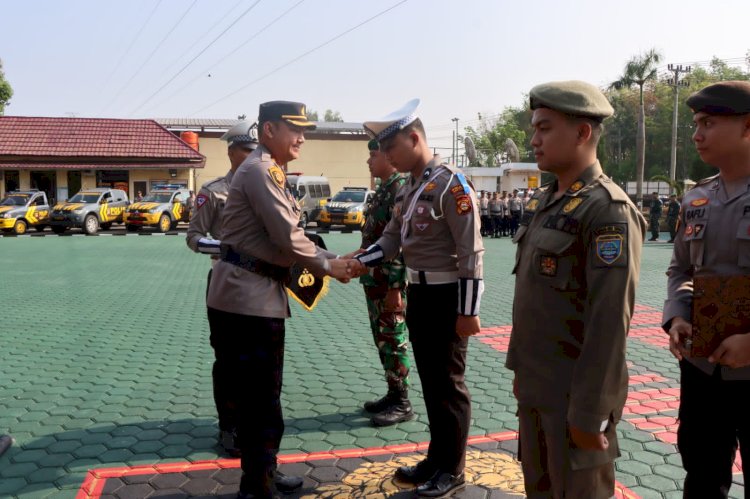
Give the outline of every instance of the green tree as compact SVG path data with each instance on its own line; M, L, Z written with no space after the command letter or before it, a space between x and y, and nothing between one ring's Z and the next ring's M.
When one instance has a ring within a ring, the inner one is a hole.
M13 95L13 90L10 84L5 77L3 69L2 60L0 60L0 116L4 114L5 107L10 104L10 100Z
M506 150L506 142L509 138L517 145L521 158L526 157L526 140L527 134L522 123L519 122L519 117L524 115L523 110L518 108L507 107L499 116L493 119L484 118L479 114L480 123L477 128L469 127L464 128L465 135L471 138L475 145L477 153L477 166L494 166L507 159Z
M324 119L325 122L342 122L344 121L341 115L338 111L333 111L329 109L328 108L325 112Z
M309 110L309 108L306 112L307 120L316 122L319 120L318 113L317 111Z
M637 86L639 90L640 105L638 117L638 125L636 137L636 179L637 183L636 194L637 203L642 203L642 193L644 176L646 140L645 134L646 126L646 115L644 97L644 87L657 78L657 67L662 57L654 48L644 53L633 57L626 65L621 77L610 85L617 89Z

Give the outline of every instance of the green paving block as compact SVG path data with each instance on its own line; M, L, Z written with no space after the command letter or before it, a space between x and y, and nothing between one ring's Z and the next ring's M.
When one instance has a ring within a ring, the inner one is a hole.
M669 464L658 465L652 466L653 472L663 477L669 478L676 481L680 483L684 480L686 473L682 467Z
M32 463L37 462L44 457L47 456L47 452L44 450L38 449L36 450L25 450L11 457L11 460L16 463Z
M11 464L2 468L2 476L4 477L13 478L24 477L33 472L38 470L38 465L34 463L17 463L15 464Z
M640 476L647 475L652 473L650 466L641 462L635 461L627 461L618 460L616 463L616 469L621 472L630 474L636 476Z
M643 451L630 451L631 460L632 459L645 464L650 465L665 464L665 459L663 454L659 454L655 452Z
M46 497L49 493L53 491L50 485L39 483L34 483L27 486L16 492L16 497L19 499L40 499Z
M183 457L187 455L193 451L188 445L181 444L179 445L168 445L164 447L158 451L159 455L165 458L176 458Z
M7 477L0 480L0 496L9 496L27 485L28 483L23 477L19 477L13 478L8 476L4 473L3 475Z
M305 441L300 445L299 450L310 453L314 452L318 452L329 451L333 449L333 445L325 441L316 440L314 441Z
M641 476L638 478L641 485L660 492L675 490L678 488L677 483L675 480L656 474L647 474Z
M128 449L120 448L122 449L117 449L109 450L98 456L98 460L104 463L113 464L121 463L127 461L133 456L133 452Z
M65 474L64 470L60 468L44 467L29 474L26 478L29 483L51 483L53 482Z

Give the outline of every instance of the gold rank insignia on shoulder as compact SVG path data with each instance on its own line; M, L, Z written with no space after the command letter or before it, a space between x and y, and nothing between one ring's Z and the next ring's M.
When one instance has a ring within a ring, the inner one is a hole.
M437 185L435 182L430 182L425 185L424 192L429 192L435 189Z
M279 187L284 188L285 184L285 175L282 169L276 165L272 165L268 170L269 174L274 181Z
M709 202L709 198L700 198L694 200L690 202L690 206L694 207L698 207L703 206Z
M580 191L585 185L584 181L578 180L571 185L569 189L569 192L574 193Z
M538 199L532 198L534 199L530 199L526 205L526 210L532 211L536 209L538 207L539 201Z
M583 198L578 197L570 200L563 208L563 213L569 213L573 211L583 202Z

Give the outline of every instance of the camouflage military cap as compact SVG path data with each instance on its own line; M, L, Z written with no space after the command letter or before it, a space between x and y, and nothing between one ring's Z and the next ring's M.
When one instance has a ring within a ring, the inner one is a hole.
M600 121L612 115L614 111L606 97L599 88L585 82L572 80L550 82L538 85L532 88L530 92L530 106L532 110L540 108L549 108L570 115L590 118Z
M740 115L750 113L750 82L744 81L725 81L710 85L691 95L687 100L687 105L692 109L694 113L703 112L713 115Z

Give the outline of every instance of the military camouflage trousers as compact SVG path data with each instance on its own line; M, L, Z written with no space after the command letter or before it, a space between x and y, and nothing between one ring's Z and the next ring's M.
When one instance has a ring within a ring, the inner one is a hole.
M389 391L402 391L408 388L409 384L408 376L410 368L410 361L408 355L408 338L404 311L387 311L385 305L385 293L380 286L376 287L364 286L371 329L374 341L379 353L381 363L384 369ZM402 288L401 293L402 301L406 306L406 292Z

